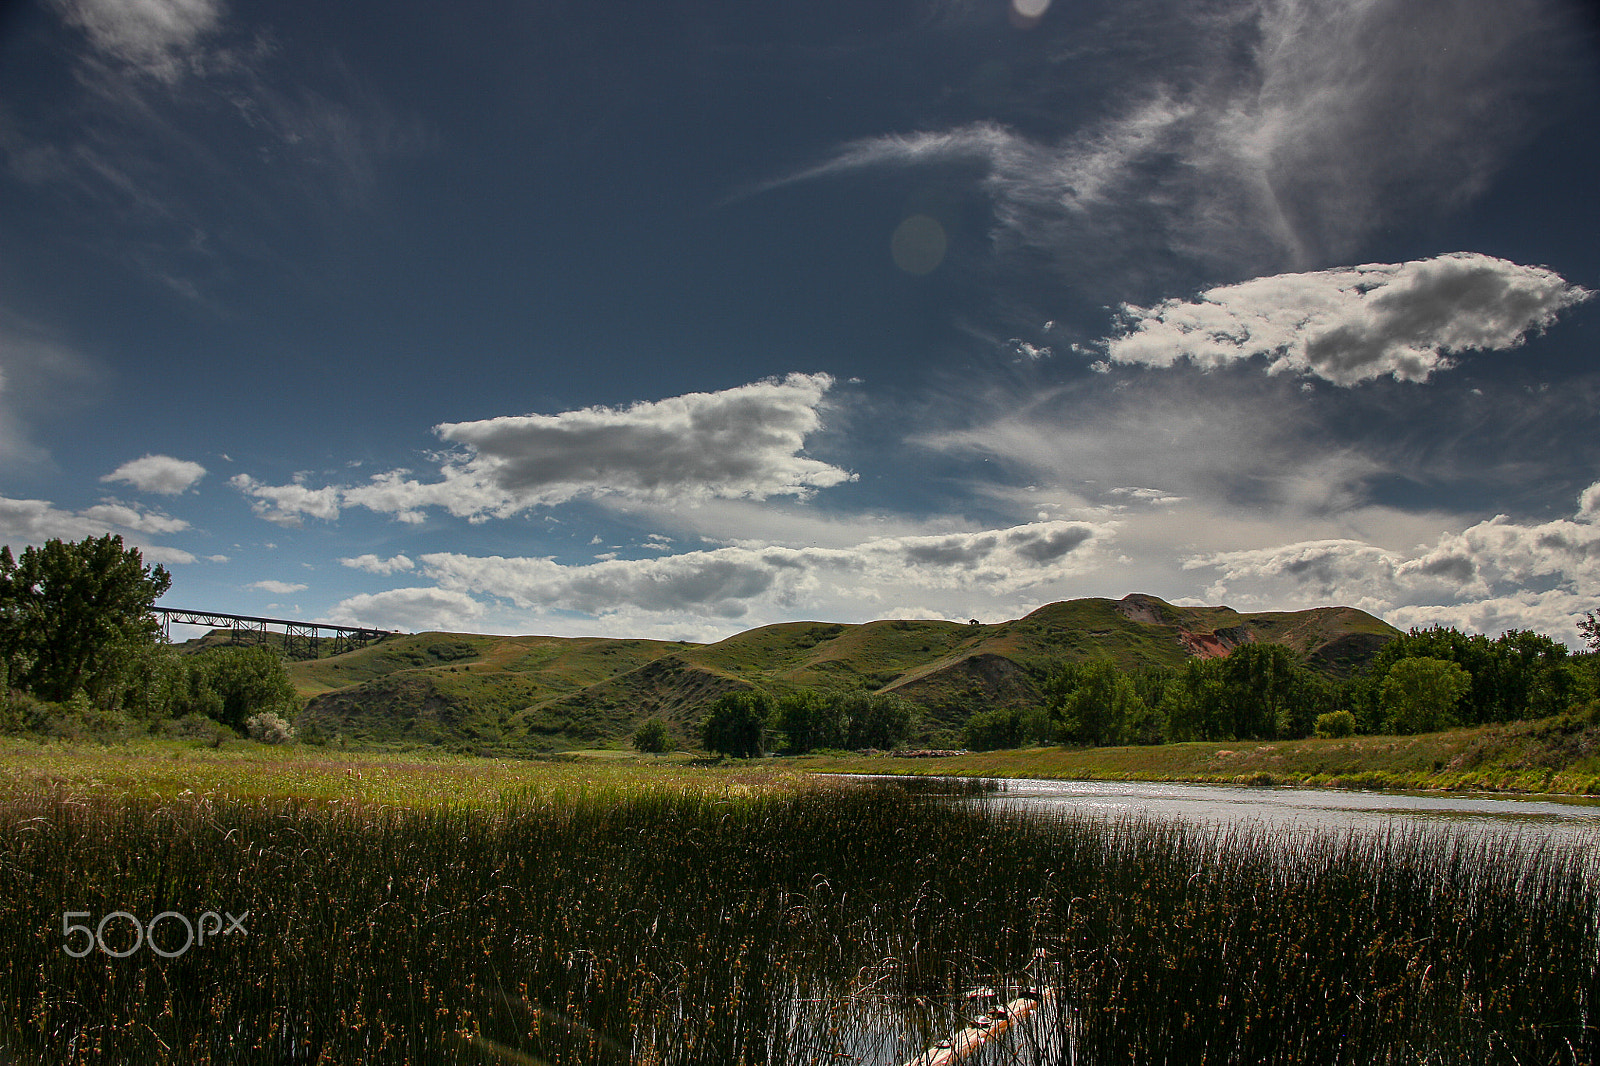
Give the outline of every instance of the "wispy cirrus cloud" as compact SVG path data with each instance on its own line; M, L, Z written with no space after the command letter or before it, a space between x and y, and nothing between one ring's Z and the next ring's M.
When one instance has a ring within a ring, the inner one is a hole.
M34 425L39 418L82 403L99 390L102 375L99 367L59 334L0 305L0 459L14 470L47 465L49 453L34 441Z
M1436 370L1452 367L1451 355L1469 351L1505 350L1519 346L1530 332L1544 330L1562 310L1593 297L1593 292L1571 284L1552 271L1472 253L1457 253L1403 264L1370 264L1340 269L1265 277L1205 291L1193 300L1168 300L1151 307L1122 306L1122 330L1102 343L1111 362L1166 367L1182 360L1207 369L1262 356L1270 373L1286 372L1315 376L1342 386L1384 377L1423 382Z
M800 454L808 437L823 428L824 397L834 383L827 374L798 374L709 393L695 393L618 408L594 407L548 415L512 416L436 426L436 434L463 450L442 464L440 481L419 481L407 470L386 471L359 485L309 488L302 484L266 485L247 475L237 475L231 483L254 500L256 511L269 520L293 524L305 516L334 520L344 507L358 506L415 524L433 507L476 521L508 517L531 508L553 506L579 498L662 501L802 497L852 479L850 472Z
M1045 505L1068 512L1084 509L1107 514L1136 510L1208 507L1309 518L1334 514L1367 503L1366 483L1391 471L1394 459L1382 449L1333 435L1329 414L1284 379L1234 372L1206 375L1182 371L1144 375L1124 388L1102 375L1024 395L1009 387L996 387L991 394L959 397L960 408L929 417L932 423L963 418L968 424L926 429L911 442L942 456L985 460L981 475L964 483L965 490L1025 514Z
M431 150L437 138L424 122L393 110L333 52L318 56L313 72L289 55L270 26L246 24L218 0L48 0L65 27L62 43L72 62L73 89L0 114L0 161L19 182L67 199L96 221L86 238L109 247L117 241L118 257L186 300L212 304L231 277L227 262L237 252L255 258L309 218L324 230L350 209L366 207L390 160ZM239 224L241 204L264 222L259 228Z
M843 144L829 158L763 186L767 189L867 168L976 166L979 185L993 203L997 250L1040 256L1080 286L1123 288L1197 270L1210 274L1302 267L1352 253L1366 236L1385 223L1455 207L1480 192L1510 153L1545 117L1534 101L1569 63L1572 10L1554 0L1512 0L1504 5L1444 0L1371 0L1308 4L1290 0L1241 0L1197 6L1156 1L1119 5L1090 38L1110 54L1080 58L1067 43L1058 63L1073 70L1086 58L1112 88L1103 107L1086 119L1066 97L1054 102L1063 130L1050 137L1035 107L1027 132L995 120L865 138ZM1124 32L1134 22L1150 32Z
M177 80L186 72L206 41L221 25L224 12L223 5L215 0L50 0L66 22L81 29L96 52L119 61L141 73L169 83Z

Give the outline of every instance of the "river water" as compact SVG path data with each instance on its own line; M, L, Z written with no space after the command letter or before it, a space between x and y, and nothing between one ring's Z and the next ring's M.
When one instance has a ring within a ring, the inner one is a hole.
M1600 850L1600 798L1554 797L1521 798L1473 793L1362 791L1287 787L1212 785L1129 781L1005 779L1000 790L973 801L1010 809L1101 818L1108 820L1148 818L1178 820L1211 826L1340 831L1441 830L1472 835L1523 836L1531 840L1591 842Z
M1152 782L1022 780L1006 780L1003 790L980 801L1014 809L1076 814L1113 820L1128 818L1174 818L1201 824L1332 831L1430 828L1470 834L1521 835L1531 838L1591 840L1600 848L1600 800L1580 798L1509 798L1479 794L1382 792L1280 787L1198 785Z

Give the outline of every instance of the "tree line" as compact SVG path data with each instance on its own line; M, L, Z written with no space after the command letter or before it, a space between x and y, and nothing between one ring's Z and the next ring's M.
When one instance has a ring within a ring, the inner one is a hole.
M1600 695L1593 655L1570 656L1564 644L1532 631L1509 631L1496 638L1436 626L1412 631L1387 643L1364 669L1344 679L1313 671L1291 647L1271 643L1245 643L1219 659L1191 659L1179 667L1124 670L1108 659L1057 665L1045 675L1039 708L984 710L968 718L963 732L967 746L977 749L1058 743L1094 746L1192 741L1274 740L1361 733L1402 735L1560 714Z
M1363 670L1343 679L1312 670L1292 647L1266 642L1244 644L1220 658L1193 658L1177 668L1123 668L1110 659L1058 663L1035 674L1040 700L1034 705L974 709L959 727L959 738L930 730L923 708L891 693L794 691L775 696L757 689L730 693L718 699L700 723L699 739L708 752L746 758L772 750L789 755L829 749L894 748L917 734L980 751L1031 745L1102 746L1175 742L1268 740L1356 734L1405 734L1555 715L1600 699L1600 673L1594 653L1571 656L1564 644L1531 631L1508 631L1495 639L1436 626L1413 630L1387 643ZM633 738L641 750L665 750L671 741L664 723L651 719Z
M884 692L798 690L774 696L761 689L747 689L724 694L714 701L699 724L699 741L706 751L737 758L755 757L774 750L783 754L803 754L817 750L891 749L904 743L921 721L921 707L902 697ZM672 746L672 735L663 721L652 718L637 728L631 740L636 749L649 753L665 752Z
M171 576L162 566L146 566L138 549L125 547L119 536L109 535L73 543L54 538L15 557L9 546L0 547L0 731L45 733L178 731L208 735L208 726L279 740L293 734L288 725L301 706L280 653L268 647L224 647L183 655L165 642L152 611L155 601L170 588Z

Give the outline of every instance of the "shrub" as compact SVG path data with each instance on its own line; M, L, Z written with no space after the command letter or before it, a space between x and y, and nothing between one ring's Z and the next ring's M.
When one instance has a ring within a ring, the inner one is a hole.
M220 747L223 742L237 735L231 730L210 718L197 714L189 714L179 718L160 723L161 734L169 737L199 740L208 744L212 747Z
M247 732L252 739L269 744L284 744L294 739L295 732L292 726L280 716L272 712L262 712L248 718L245 723Z
M1314 725L1315 736L1322 738L1341 738L1354 735L1356 724L1355 716L1348 710L1343 709L1321 714L1316 717Z
M93 703L81 689L69 700L61 702L26 700L24 712L28 731L62 739L79 741L91 739L104 743L126 741L142 732L141 726L116 709L108 709Z
M14 689L0 692L0 734L15 734L38 728L43 718L42 712L43 704L29 694Z
M964 746L970 750L983 751L1019 747L1022 737L1022 726L1020 713L1014 708L996 708L975 713L968 718L963 729Z
M639 726L632 736L631 742L634 748L643 753L658 754L668 751L671 745L671 739L665 724L658 719L651 718Z

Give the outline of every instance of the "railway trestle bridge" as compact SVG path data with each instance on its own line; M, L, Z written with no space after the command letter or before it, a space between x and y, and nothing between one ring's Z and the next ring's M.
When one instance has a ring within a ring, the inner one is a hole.
M178 609L158 606L151 609L160 619L163 638L170 642L171 623L189 624L214 629L229 629L229 644L271 644L277 641L290 659L314 659L324 654L334 655L354 650L397 632L372 628Z

